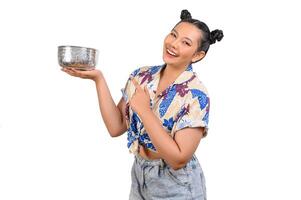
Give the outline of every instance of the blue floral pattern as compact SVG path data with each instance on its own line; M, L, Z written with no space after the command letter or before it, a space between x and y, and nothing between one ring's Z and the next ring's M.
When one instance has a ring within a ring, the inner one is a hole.
M165 64L157 66L146 66L135 69L130 75L124 88L121 89L122 94L126 104L126 117L125 115L128 130L127 131L127 139L128 141L127 146L132 153L136 153L139 145L143 145L147 148L153 151L157 151L151 141L138 114L131 109L129 105L129 100L135 91L135 87L131 81L134 77L143 88L146 85L150 95L150 106L157 117L161 120L163 128L169 133L172 138L174 138L176 132L186 127L204 127L204 137L208 134L208 129L210 102L207 89L202 82L198 79L197 75L193 70L192 65L188 65L185 71L182 72L171 85L170 85L156 97L156 93L160 78L160 73L166 66Z

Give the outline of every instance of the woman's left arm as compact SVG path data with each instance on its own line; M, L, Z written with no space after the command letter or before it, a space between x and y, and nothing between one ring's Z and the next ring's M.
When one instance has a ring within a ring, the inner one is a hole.
M141 113L140 117L149 136L153 144L158 152L167 163L175 170L184 167L188 161L189 161L196 150L201 139L203 134L204 128L202 127L198 127L192 128L188 127L180 130L176 132L174 141L170 135L163 129L161 122L154 113L150 110Z
M193 154L196 150L199 143L203 135L204 129L203 127L189 127L178 130L175 135L175 139L172 138L169 133L165 131L163 127L161 122L153 112L150 107L150 96L146 87L143 89L138 83L135 79L132 79L133 85L134 83L136 89L134 94L129 102L133 110L139 115L150 138L157 151L164 160L174 169L178 169L184 167L191 158Z

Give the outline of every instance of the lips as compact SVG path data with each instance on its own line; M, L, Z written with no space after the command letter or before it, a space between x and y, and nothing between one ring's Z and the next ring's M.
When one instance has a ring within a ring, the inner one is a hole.
M166 50L167 54L173 57L178 57L178 55L173 51L167 48Z

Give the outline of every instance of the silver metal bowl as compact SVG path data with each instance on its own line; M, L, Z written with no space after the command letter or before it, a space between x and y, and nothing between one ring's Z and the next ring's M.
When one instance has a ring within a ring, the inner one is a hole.
M58 49L58 61L60 66L63 67L71 67L80 70L91 70L95 69L96 63L97 65L98 55L98 50L93 48L82 47L78 46L59 46Z

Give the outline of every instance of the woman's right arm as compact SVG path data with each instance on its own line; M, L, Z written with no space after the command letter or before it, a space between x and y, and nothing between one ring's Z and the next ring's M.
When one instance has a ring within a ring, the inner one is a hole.
M99 106L101 114L107 129L109 133L112 137L116 137L122 135L127 129L125 117L125 110L126 104L122 96L117 106L116 105L112 97L109 89L105 79L103 75L101 75L95 81L98 98Z
M89 71L82 71L76 70L72 68L62 68L62 70L72 76L79 77L85 79L90 79L94 81L96 85L98 99L100 111L105 124L107 129L109 133L112 137L116 137L122 135L127 129L125 117L125 110L126 104L122 96L117 107L111 95L110 91L103 75L101 71L97 69Z

